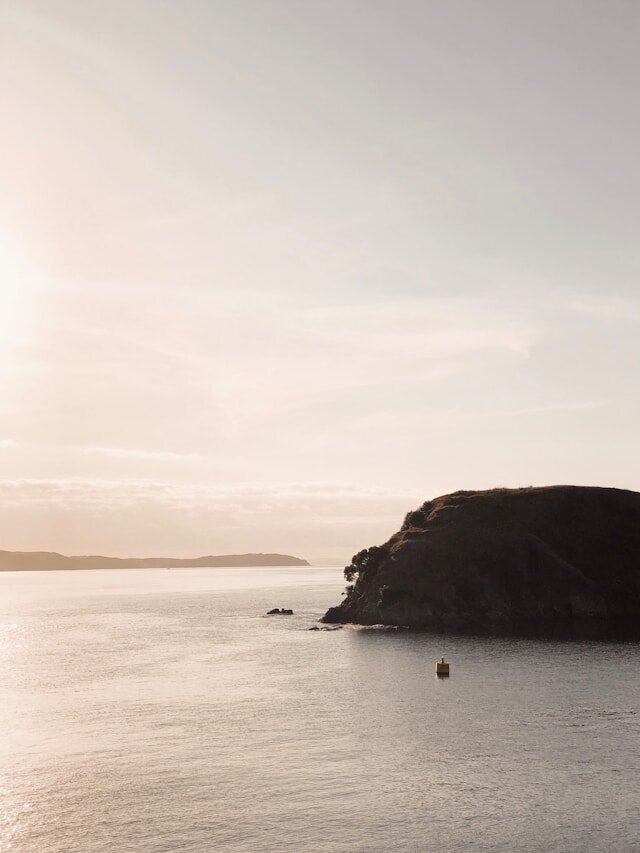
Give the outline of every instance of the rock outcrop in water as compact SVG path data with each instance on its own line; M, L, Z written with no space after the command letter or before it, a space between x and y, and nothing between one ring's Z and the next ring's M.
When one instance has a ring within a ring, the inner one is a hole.
M361 551L345 570L345 577L352 582L342 603L326 612L323 622L398 625L433 631L533 631L544 635L566 630L572 633L589 626L604 626L640 636L640 493L616 489L564 486L538 488L461 491L429 501L407 515L401 528L386 544Z

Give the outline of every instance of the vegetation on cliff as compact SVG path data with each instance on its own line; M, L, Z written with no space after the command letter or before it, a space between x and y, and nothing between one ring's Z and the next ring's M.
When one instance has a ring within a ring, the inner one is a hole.
M640 634L640 493L606 488L556 486L539 488L462 491L431 500L407 514L401 528L387 543L358 552L344 572L349 585L343 602L326 613L324 622L401 625L428 630L522 630L533 626L543 631L592 623L622 625Z

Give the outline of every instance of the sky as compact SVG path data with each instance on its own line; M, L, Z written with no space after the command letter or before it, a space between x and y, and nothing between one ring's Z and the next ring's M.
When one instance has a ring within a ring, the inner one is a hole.
M0 0L0 549L142 556L276 551L341 565L357 550L384 541L420 502L454 490L570 483L640 489L638 366L640 339L639 6L635 0L247 0Z

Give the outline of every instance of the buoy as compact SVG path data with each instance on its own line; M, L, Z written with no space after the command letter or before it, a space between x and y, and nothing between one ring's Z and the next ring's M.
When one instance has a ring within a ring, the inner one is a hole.
M437 661L436 666L436 675L439 677L449 677L450 673L449 663L446 663L443 656L440 661Z

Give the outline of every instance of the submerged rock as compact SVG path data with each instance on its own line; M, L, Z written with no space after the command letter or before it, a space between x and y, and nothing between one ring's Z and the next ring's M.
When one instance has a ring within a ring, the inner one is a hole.
M285 608L274 608L266 613L268 615L293 615L293 610Z
M618 489L559 486L552 487L458 492L429 501L407 515L401 529L386 543L358 553L344 574L351 583L341 604L328 610L322 620L326 623L384 624L426 630L533 632L543 636L582 632L589 626L604 626L614 632L640 636L640 494Z

